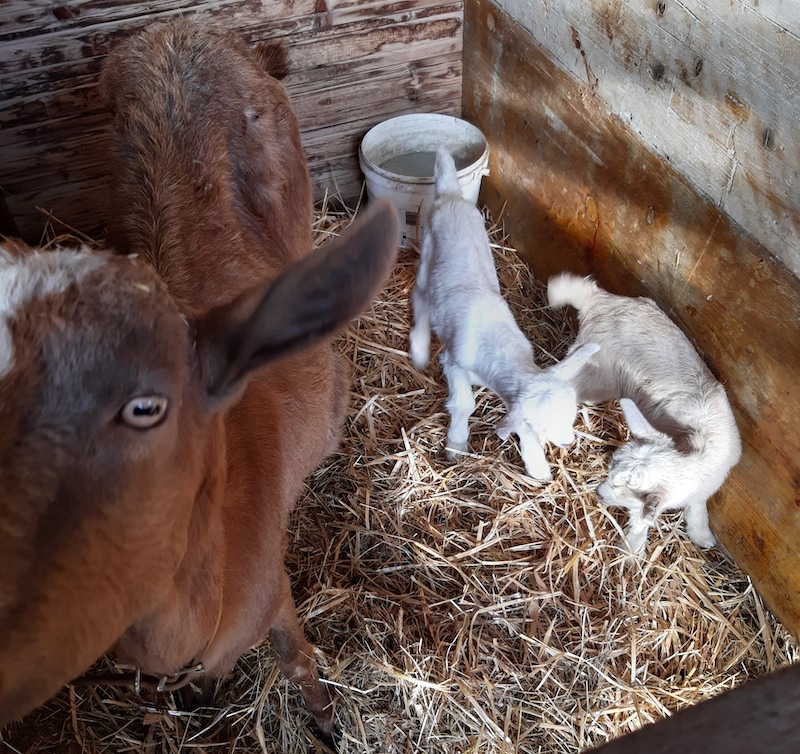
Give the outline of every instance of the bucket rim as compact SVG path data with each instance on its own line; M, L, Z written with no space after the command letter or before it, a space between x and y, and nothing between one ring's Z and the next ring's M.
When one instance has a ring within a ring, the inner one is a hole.
M474 173L485 171L488 164L489 150L488 140L479 128L465 119L442 113L411 113L395 116L384 120L371 127L362 138L359 144L359 160L362 171L366 176L365 165L373 173L385 179L409 185L434 185L434 178L422 176L409 176L384 169L371 160L364 152L363 146L365 141L375 130L387 124L401 120L433 119L451 120L467 126L479 136L483 144L483 150L479 158L465 167L457 171L457 177L462 178Z

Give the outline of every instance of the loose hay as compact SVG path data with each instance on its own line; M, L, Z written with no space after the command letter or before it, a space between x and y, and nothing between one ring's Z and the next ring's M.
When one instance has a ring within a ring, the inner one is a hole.
M580 410L576 445L567 451L550 449L556 480L544 486L524 476L516 444L500 441L493 432L503 410L499 399L485 390L479 393L470 439L472 453L454 465L441 458L447 422L443 376L435 363L423 374L408 359L409 297L414 282L415 252L403 252L387 286L373 308L336 341L355 372L342 449L313 475L290 528L289 571L302 620L334 693L342 753L575 752L606 741L798 659L798 644L765 608L749 580L717 550L701 553L685 536L679 514L663 517L639 566L625 569L618 544L624 517L599 505L593 491L603 478L611 451L626 440L626 428L616 404ZM276 670L268 643L250 650L217 691L224 707L177 713L170 697L146 697L108 688L69 689L8 733L10 752L322 752L299 695ZM575 330L567 315L546 310L544 289L515 254L498 226L489 224L502 286L542 365L563 356ZM318 243L340 232L350 221L348 214L331 212L325 202L315 221Z

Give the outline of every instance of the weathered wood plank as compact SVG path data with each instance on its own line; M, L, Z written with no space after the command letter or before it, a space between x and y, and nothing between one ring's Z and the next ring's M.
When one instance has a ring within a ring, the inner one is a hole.
M319 52L322 42L293 41L289 57L293 68L284 83L292 96L314 88L321 89L338 86L350 87L355 99L361 99L362 84L392 74L401 69L409 73L411 82L415 80L415 73L440 60L454 61L453 67L458 73L452 79L453 86L460 89L460 19L449 15L443 19L433 19L430 27L426 21L413 26L403 39L394 39L388 42L367 32L358 35L355 57L331 61L321 59ZM0 125L12 131L31 124L45 128L63 118L81 117L104 109L95 87L103 57L97 56L89 60L65 64L57 71L38 69L28 73L24 88L0 87L0 94L5 106L0 112ZM434 36L443 20L456 36L442 40ZM26 136L34 139L37 130L29 129ZM424 87L413 85L420 91Z
M462 3L437 0L338 0L325 3L318 0L201 0L191 12L216 17L251 41L281 37L287 44L293 69L285 82L297 111L318 195L337 186L346 199L357 197L361 183L356 156L357 142L367 129L386 117L405 112L439 110L460 113ZM87 230L104 222L107 119L95 85L104 57L119 39L146 25L186 11L178 0L155 0L145 3L109 3L105 0L67 1L55 5L39 0L15 0L0 6L0 96L4 103L0 117L0 185L9 192L8 205L28 239L38 238L43 221L33 205L44 205L71 225Z
M332 124L334 134L336 128L354 122L372 121L375 111L388 115L407 110L410 103L430 109L440 100L460 98L460 53L451 53L427 60L418 60L405 64L382 67L376 75L363 80L360 72L347 72L334 83L314 82L289 87L294 107L303 133ZM4 137L18 142L13 155L3 164L4 179L17 186L39 179L38 166L45 171L49 168L44 160L50 157L73 160L79 157L85 142L94 142L107 126L108 117L97 95L93 80L87 76L82 85L68 93L70 103L57 112L63 117L53 117L44 125L23 123L4 128ZM76 104L82 96L88 104L76 115Z
M468 0L465 31L464 115L481 127L491 143L490 176L484 180L483 198L496 214L505 205L505 221L513 239L542 279L561 269L594 274L613 292L651 295L689 335L729 391L744 442L744 457L710 505L713 528L788 629L800 633L800 565L796 555L800 532L800 437L795 426L800 407L800 282L713 203L702 197L670 164L647 149L634 131L615 117L590 89L559 68L523 27L488 0Z
M187 6L174 0L149 0L145 2L110 3L106 0L69 0L54 3L50 0L28 0L23 3L6 2L0 5L0 41L36 36L68 30L74 33L80 29L106 23L116 26L127 20L150 22L167 18L172 15L209 14L230 17L238 13L256 20L261 24L271 26L278 22L289 21L304 29L313 29L349 23L355 19L384 16L390 10L394 10L408 18L416 17L428 9L443 5L441 0L388 3L384 0L333 0L323 3L318 0L294 0L287 2L268 0L200 0Z
M268 38L291 37L291 46L306 44L302 62L305 67L322 65L334 59L341 59L341 46L349 47L354 54L363 53L364 35L378 34L377 44L393 36L402 37L412 35L411 27L422 24L439 28L426 38L432 39L441 38L442 33L452 36L453 22L460 22L462 13L460 2L443 3L439 0L413 0L419 7L412 12L397 9L397 3L382 2L349 7L326 16L326 23L318 23L319 14L295 16L285 14L253 15L250 5L239 2L228 4L225 15L212 4L204 13L193 9L192 16L202 18L224 18L226 24L253 42ZM25 86L31 73L40 71L57 80L78 61L97 67L102 59L118 41L155 22L186 13L175 8L175 0L171 0L173 10L152 15L123 16L122 12L127 6L119 6L121 17L86 27L58 29L39 36L26 36L0 44L0 64L6 73L3 88ZM362 40L348 44L349 37L359 34ZM26 74L15 79L14 73ZM270 5L280 7L282 3L276 2Z
M800 109L797 62L800 57L800 4L774 2L769 5L753 0L684 0L663 3L647 0L566 0L556 3L531 3L526 0L497 0L497 5L512 13L557 63L587 85L612 112L630 124L651 150L666 158L698 188L798 275L800 270L800 153L794 145Z

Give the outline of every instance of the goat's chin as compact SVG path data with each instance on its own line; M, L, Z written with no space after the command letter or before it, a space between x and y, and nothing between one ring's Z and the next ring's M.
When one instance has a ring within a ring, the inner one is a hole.
M611 491L608 482L603 482L596 490L596 494L598 499L603 505L610 506L616 505L615 501L615 497Z
M606 481L601 484L596 490L596 494L601 504L607 507L613 507L629 509L639 507L641 507L641 502L632 498L619 494L612 488L610 484Z

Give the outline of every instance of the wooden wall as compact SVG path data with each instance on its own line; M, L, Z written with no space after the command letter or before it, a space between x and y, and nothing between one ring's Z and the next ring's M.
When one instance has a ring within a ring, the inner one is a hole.
M744 457L710 505L712 527L789 630L800 635L800 432L796 431L800 408L800 283L781 263L675 169L674 165L648 148L634 128L617 115L591 84L563 70L527 29L490 0L466 0L464 40L464 115L482 128L490 143L490 176L484 180L482 198L497 216L503 208L506 228L541 280L562 269L594 274L612 292L651 295L687 333L729 391L743 439ZM597 76L614 74L588 60ZM601 6L599 0L580 0L588 5Z
M317 196L326 190L337 191L349 202L358 197L362 182L357 163L357 144L368 128L383 119L402 113L436 111L459 115L461 111L461 51L463 0L228 0L117 2L103 0L6 0L0 7L0 185L7 194L7 205L27 239L37 240L43 223L35 205L45 207L65 222L88 231L104 223L107 185L107 118L94 86L104 57L118 40L149 24L182 13L217 19L253 41L282 37L289 45L292 71L285 81L299 118Z
M496 4L511 14L559 66L591 90L616 116L625 121L649 149L669 161L691 184L782 261L796 276L800 275L800 150L797 136L800 113L800 3L792 0L533 0L496 0Z

